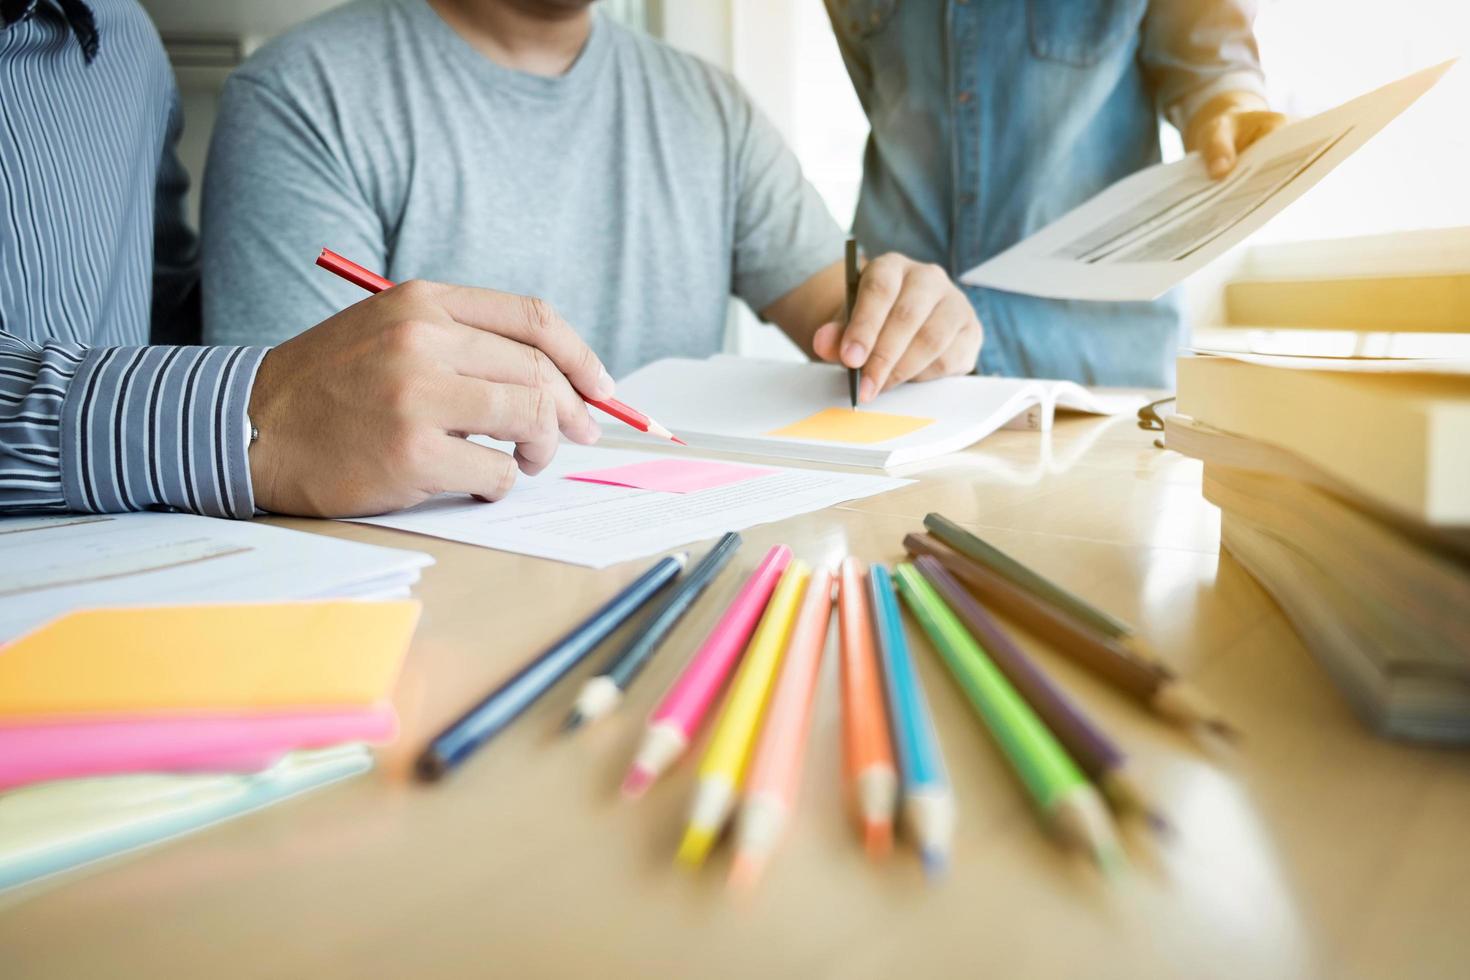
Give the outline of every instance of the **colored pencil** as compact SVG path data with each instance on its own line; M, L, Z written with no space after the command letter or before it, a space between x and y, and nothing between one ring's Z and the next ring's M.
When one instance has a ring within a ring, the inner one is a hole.
M1201 727L1229 737L1238 737L1235 729L1222 719L1206 699L1164 665L1145 662L1130 651L966 557L955 552L931 536L909 534L904 539L904 548L912 555L930 554L978 597L1053 646L1057 650L1165 720L1184 727Z
M1111 818L1100 795L1042 721L1025 702L913 565L904 563L894 570L900 593L1042 813L1063 840L1086 851L1105 869L1113 868L1121 859Z
M950 547L1099 633L1114 640L1151 665L1160 663L1159 657L1137 634L1134 627L1090 603L1040 574L984 540L937 513L929 513L924 520L926 529Z
M812 573L807 563L794 559L788 564L755 633L720 714L698 771L698 780L686 830L678 852L678 862L692 868L701 865L729 817L743 781L759 727L791 633L796 613Z
M393 282L324 247L316 260L317 265L372 293L382 292L394 286ZM663 425L617 399L593 399L582 396L587 403L638 430L683 445L687 445Z
M982 607L936 559L927 555L916 558L914 565L1015 688L1051 730L1087 776L1097 784L1116 811L1124 815L1144 817L1157 831L1169 827L1150 804L1132 776L1127 758L1117 746L1068 696L1051 682L1030 657L1021 650Z
M857 241L853 238L847 238L845 250L845 308L844 331L850 324L856 302L860 278ZM847 368L847 375L851 407L857 409L862 369L858 368Z
M845 763L851 797L862 828L865 847L872 857L884 856L892 846L893 817L898 795L898 779L884 703L884 691L875 649L871 614L864 586L865 568L859 560L848 556L841 564L838 619L841 642L841 682Z
M649 718L646 735L621 787L625 796L636 799L683 754L694 737L724 683L740 657L791 557L789 547L778 545L771 548L699 648Z
M678 575L688 562L688 553L679 553L660 560L509 679L459 717L432 740L417 760L416 770L421 779L438 779L460 764L479 747L505 728Z
M606 662L598 673L584 684L572 710L563 724L563 731L570 731L589 721L594 721L610 712L620 703L624 693L654 656L665 639L737 551L742 540L738 533L729 532L690 570L626 643Z
M788 645L781 671L754 751L736 829L736 851L730 877L732 887L749 887L756 882L775 848L796 803L811 718L811 711L825 649L833 601L831 572L821 568L812 574Z
M900 618L898 602L888 570L879 564L870 567L868 581L878 650L883 669L894 744L902 785L902 804L905 823L920 852L926 872L936 876L948 866L955 816L954 798L930 710L919 680Z

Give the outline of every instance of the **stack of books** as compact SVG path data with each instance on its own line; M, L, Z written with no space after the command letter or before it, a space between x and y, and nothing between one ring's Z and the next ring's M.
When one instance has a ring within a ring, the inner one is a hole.
M1178 414L1165 422L1167 447L1204 461L1204 495L1222 509L1221 544L1273 596L1302 639L1370 725L1384 734L1435 741L1470 741L1470 362L1461 360L1397 361L1230 354L1183 356L1178 363Z

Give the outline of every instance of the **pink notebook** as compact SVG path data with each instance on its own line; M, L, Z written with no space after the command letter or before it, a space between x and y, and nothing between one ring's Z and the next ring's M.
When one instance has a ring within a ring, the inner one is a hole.
M0 720L0 791L31 783L48 780L147 771L256 771L268 767L289 751L352 742L385 743L397 734L397 716L390 704L362 709L215 715L168 715L95 717L14 723Z

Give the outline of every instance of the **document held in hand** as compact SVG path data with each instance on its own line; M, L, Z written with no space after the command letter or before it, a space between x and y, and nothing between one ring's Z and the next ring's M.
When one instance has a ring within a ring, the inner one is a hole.
M1244 151L1231 175L1217 181L1208 176L1199 154L1148 168L1119 181L1023 241L960 276L966 284L1046 297L1106 301L1147 300L1157 298L1246 238L1307 191L1432 87L1454 62L1450 61L1408 76L1330 110L1278 129Z
M388 698L421 612L418 601L335 601L97 609L72 612L0 647L0 716L84 715L183 710L329 707L376 704Z

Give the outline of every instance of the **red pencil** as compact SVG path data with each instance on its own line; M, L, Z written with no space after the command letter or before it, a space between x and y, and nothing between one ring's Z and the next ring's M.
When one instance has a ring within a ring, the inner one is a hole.
M393 282L324 247L316 261L317 265L372 293L379 293L394 286ZM640 431L669 440L681 445L687 445L661 424L633 408L615 399L597 400L583 397L587 403Z

